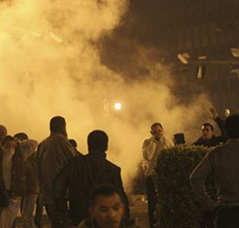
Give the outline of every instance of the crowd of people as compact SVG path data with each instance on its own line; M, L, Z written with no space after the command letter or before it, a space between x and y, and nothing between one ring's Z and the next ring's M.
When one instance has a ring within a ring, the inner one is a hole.
M0 205L1 209L0 228L12 228L18 212L21 208L22 222L23 228L30 227L41 227L41 218L43 207L44 207L51 223L51 227L99 227L98 223L103 227L136 227L130 217L128 199L124 190L121 175L121 169L117 166L106 159L106 154L108 147L108 136L103 130L95 130L89 133L87 140L89 154L83 155L76 149L77 145L75 140L68 140L65 119L60 116L55 116L50 121L50 136L39 143L35 140L29 139L25 133L21 132L13 136L7 135L7 129L1 124L0 129L1 137L0 164L2 172L0 174ZM36 206L35 218L33 215L35 204ZM94 193L90 194L94 189Z
M60 116L55 116L50 121L50 135L40 143L33 139L29 139L26 133L20 132L12 136L8 135L6 127L0 124L0 215L0 228L13 228L20 208L22 219L22 228L29 228L41 227L41 217L44 206L53 228L83 227L113 228L138 227L130 216L129 202L123 186L120 167L107 160L108 136L103 130L94 130L87 136L88 154L83 156L77 149L77 144L75 140L68 140L65 119ZM239 211L239 178L237 174L238 169L237 162L239 158L238 148L239 144L239 115L231 115L225 121L221 120L215 109L210 108L211 114L221 131L221 136L215 136L213 124L205 122L201 127L201 137L192 144L199 146L215 147L215 149L209 152L193 172L190 177L193 193L211 209L221 208L217 222L218 228L229 227L239 227L239 220L236 215ZM185 143L184 134L174 134L174 144L165 138L163 125L157 121L151 125L150 131L151 137L145 140L142 147L143 165L146 182L146 191L148 202L148 215L150 228L157 227L156 220L154 214L156 203L156 195L153 175L157 157L162 149ZM211 172L213 171L218 195L218 199L215 203L207 194L205 190L205 178ZM228 227L227 223L234 224ZM36 208L34 217L34 208Z
M192 144L198 146L213 147L214 149L208 153L206 155L200 163L193 171L190 177L191 188L196 200L200 201L207 209L205 215L203 215L203 227L212 228L212 227L221 228L234 228L239 227L239 177L237 174L239 170L238 168L239 156L239 114L228 116L224 122L220 117L214 108L209 108L211 115L222 133L218 137L214 133L214 126L208 122L201 125L201 136ZM146 190L148 201L148 210L149 224L150 228L157 227L157 222L155 217L156 197L156 192L155 185L153 180L154 170L156 166L157 158L161 150L171 146L170 141L164 137L164 129L161 123L155 122L157 123L152 124L150 130L151 137L144 141L142 148L144 160L142 165L145 171L146 179ZM209 174L212 174L217 194L217 198L215 202L209 195L206 189L206 180ZM185 143L184 135L181 133L174 135L174 146Z

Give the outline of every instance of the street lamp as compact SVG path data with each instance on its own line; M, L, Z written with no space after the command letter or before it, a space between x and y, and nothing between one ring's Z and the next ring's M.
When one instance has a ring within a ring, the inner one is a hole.
M114 104L114 109L118 111L121 110L122 106L121 103L118 102Z

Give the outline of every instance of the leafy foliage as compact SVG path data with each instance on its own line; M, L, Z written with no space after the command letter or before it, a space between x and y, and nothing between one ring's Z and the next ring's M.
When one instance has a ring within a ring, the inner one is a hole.
M154 178L157 194L157 205L155 213L158 223L158 227L177 228L184 227L182 228L199 227L202 222L202 214L205 210L202 205L196 204L193 198L189 181L189 176L192 171L210 149L205 147L197 146L190 146L181 145L163 150L158 157Z

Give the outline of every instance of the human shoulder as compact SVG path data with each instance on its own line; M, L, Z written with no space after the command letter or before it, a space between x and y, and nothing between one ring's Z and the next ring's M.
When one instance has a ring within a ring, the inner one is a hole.
M107 164L114 169L119 171L122 169L120 167L110 161L106 159Z
M224 144L222 145L216 146L210 151L205 155L210 159L213 159L218 156L222 153L224 153L226 150L227 152L228 144Z
M154 141L154 138L152 137L148 138L143 141L143 144L147 143L145 144L152 142L150 141Z

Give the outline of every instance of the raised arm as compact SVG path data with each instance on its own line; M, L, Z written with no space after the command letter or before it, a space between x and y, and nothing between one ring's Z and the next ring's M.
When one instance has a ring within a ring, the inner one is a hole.
M220 118L218 113L216 109L212 107L210 108L209 109L212 118L216 123L221 132L221 135L216 137L219 138L217 139L224 143L226 142L227 138L226 133L224 127L224 121Z

